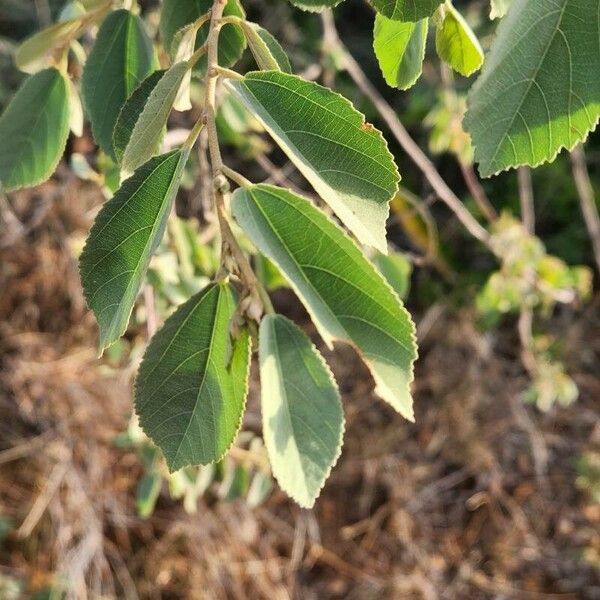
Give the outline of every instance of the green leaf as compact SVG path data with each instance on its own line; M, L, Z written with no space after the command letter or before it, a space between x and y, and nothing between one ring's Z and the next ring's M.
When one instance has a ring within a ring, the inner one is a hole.
M27 78L0 118L0 180L5 192L27 186L33 186L46 180L55 169L64 151L69 131L70 109L68 81L61 72L54 68L49 68Z
M395 252L391 252L387 255L377 253L371 260L396 293L399 298L403 299L407 296L410 286L410 278L412 270L412 266L406 257L399 253Z
M481 176L489 176L508 168L526 164L533 166L553 160L562 148L571 149L596 127L600 113L600 14L597 3L586 0L513 0L510 11L499 24L497 37L487 58L481 75L470 91L464 123L472 138Z
M262 70L273 70L282 71L288 73L292 72L291 66L287 56L277 40L266 30L255 23L244 21L242 27L250 49L256 61L258 67Z
M170 67L160 79L150 93L142 111L136 122L122 157L122 169L124 173L132 173L141 165L148 161L155 153L159 145L180 86L189 69L187 62L179 62Z
M135 125L147 102L151 93L166 72L166 70L160 70L154 72L146 78L127 100L120 111L113 133L113 144L115 156L118 162L122 161L123 155L132 134ZM159 143L153 149L154 152L158 151Z
M321 12L326 9L333 8L339 4L343 0L289 0L293 5L303 10L311 12Z
M20 70L29 73L34 73L51 65L52 51L61 45L68 44L74 35L78 32L82 22L80 18L75 18L69 20L57 23L29 37L20 44L15 53L15 63Z
M490 19L496 19L505 16L513 0L491 0Z
M483 51L475 35L460 13L450 3L446 3L441 9L442 21L437 27L436 34L436 49L440 58L454 70L464 76L469 76L482 66L484 58Z
M443 0L372 0L374 8L378 12L391 19L405 21L415 22L432 15Z
M100 328L100 349L104 348L114 342L125 332L133 305L140 288L151 257L161 240L185 164L190 151L175 150L149 161L124 182L113 198L105 204L96 219L80 258L80 273L87 304L94 312Z
M423 19L416 22L405 22L389 19L378 13L375 18L373 47L384 77L389 86L405 90L412 86L421 75L428 30L428 19Z
M376 392L410 421L414 418L409 387L413 377L412 365L416 357L413 322L401 302L383 278L344 231L307 200L283 189L261 184L236 190L232 199L232 211L236 220L259 250L273 261L290 282L309 312L322 337L329 346L334 338L354 344L363 356L373 375L377 385Z
M154 52L152 43L145 31L143 21L126 10L118 10L111 13L105 20L100 28L96 41L85 66L82 78L82 93L85 106L92 125L94 138L102 150L114 158L113 145L113 131L120 112L125 102L145 78L152 72L154 64Z
M399 176L391 154L380 132L365 122L364 116L354 109L348 100L326 88L293 75L272 71L248 73L242 80L229 80L226 84L250 112L254 114L323 199L360 241L385 252L387 248L385 237L385 225L389 211L389 202L397 190Z
M263 435L273 473L281 488L300 505L307 508L312 507L341 451L344 426L343 411L337 386L330 371L321 355L308 338L294 323L280 315L266 315L260 323L259 346Z
M164 45L168 52L173 52L172 45L177 33L184 27L192 23L199 17L205 14L212 6L213 0L164 0L161 12L160 25L160 30ZM231 67L238 61L244 50L246 42L244 35L239 26L232 24L224 24L220 32L219 38L218 59L221 67ZM245 12L237 0L228 0L223 16L232 16L245 17ZM201 47L206 41L209 29L209 23L205 23L198 31L195 48ZM206 57L202 57L196 65L194 71L201 73L206 70Z
M230 322L236 308L233 292L227 283L210 285L178 308L153 338L146 351L136 382L135 403L141 426L145 432L162 450L171 472L189 464L207 464L221 459L232 444L240 426L246 398L250 351L249 335L244 331L233 343L230 337Z
M136 496L136 506L138 515L143 519L149 518L154 511L162 486L162 478L160 474L154 472L145 475L138 485Z

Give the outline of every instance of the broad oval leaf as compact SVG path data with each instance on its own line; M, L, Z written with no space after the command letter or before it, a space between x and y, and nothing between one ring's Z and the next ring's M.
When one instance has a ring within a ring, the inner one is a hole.
M76 18L57 23L36 33L25 40L19 46L15 54L15 63L20 70L29 73L34 73L51 65L51 55L52 51L59 46L66 44L76 35L81 26L82 22L81 18Z
M371 0L376 11L391 19L405 21L415 22L427 17L431 17L443 0Z
M140 288L151 257L162 238L173 202L189 152L178 149L150 160L125 181L113 198L106 203L96 218L80 258L80 274L85 297L88 305L94 312L100 328L100 348L103 349L115 341L125 332L134 303Z
M249 48L253 55L260 70L276 70L291 73L292 71L289 59L277 40L265 29L254 23L247 21L243 21L242 27L248 43Z
M321 355L308 338L294 323L280 315L267 315L261 321L259 335L259 347L263 435L273 473L281 488L300 505L307 508L312 507L341 451L344 426L343 411L337 386L330 371Z
M169 68L157 82L150 94L136 122L122 156L122 170L126 173L131 173L151 158L159 145L176 97L182 82L189 70L187 62L179 62Z
M414 419L409 386L413 378L413 363L416 357L413 321L397 296L380 274L364 256L356 244L332 221L306 199L280 188L261 184L235 190L232 200L232 211L236 220L259 250L274 262L289 281L308 310L323 339L330 345L333 339L339 339L353 344L359 350L370 369L377 384L376 393L408 419Z
M113 12L108 16L100 27L96 41L85 65L82 78L82 93L84 104L91 122L94 138L102 150L114 158L113 143L113 131L120 112L125 102L145 78L152 72L154 64L154 49L140 18L122 9Z
M373 47L384 77L388 85L404 90L412 86L421 75L428 30L428 19L423 19L416 22L404 22L390 19L378 13L375 18Z
M464 123L473 140L475 155L482 176L489 176L506 169L526 164L533 166L553 160L562 148L571 149L594 129L600 116L600 14L597 3L586 0L513 0L508 14L499 24L497 37L487 58L481 74L469 93Z
M220 460L231 446L240 427L246 398L250 351L249 335L244 331L233 343L230 336L230 322L236 306L232 290L226 282L209 286L179 307L152 339L147 349L136 380L135 406L142 429L163 451L170 471L175 471L187 465L206 464Z
M127 100L120 111L113 133L113 144L116 160L120 163L135 126L139 117L147 103L150 95L158 83L167 71L165 70L159 70L154 72L146 78ZM158 151L159 144L153 149L153 152Z
M386 253L385 225L389 211L389 202L397 190L399 175L391 154L381 133L365 121L363 115L354 109L348 100L326 88L296 76L274 71L249 73L241 80L229 80L226 84L250 112L254 114L323 199L360 241Z
M213 0L164 0L161 11L160 30L164 45L167 51L173 54L174 50L172 46L177 33L186 26L192 23L199 17L205 14L213 6ZM244 35L239 26L232 24L225 24L221 29L219 37L218 59L221 67L231 67L238 61L244 50L246 42ZM230 16L245 17L245 12L237 0L228 0L223 12L223 16ZM195 48L201 47L206 41L209 29L209 23L205 23L197 33ZM197 72L203 72L206 68L206 56L199 60L194 69Z
M436 30L436 49L440 58L454 70L464 76L469 76L482 66L484 58L483 51L475 35L460 13L448 2L441 10L443 17Z
M69 83L63 74L55 68L49 68L27 78L0 118L0 182L6 192L26 186L33 186L46 180L55 169L64 151L69 131L70 114Z

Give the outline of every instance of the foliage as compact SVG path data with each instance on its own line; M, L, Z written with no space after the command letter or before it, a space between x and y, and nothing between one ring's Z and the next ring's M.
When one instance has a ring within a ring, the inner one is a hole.
M72 154L71 166L82 177L100 184L107 197L80 255L82 289L100 328L100 351L118 352L130 320L141 320L135 301L148 280L162 316L169 315L146 349L136 380L135 405L141 429L163 453L170 473L164 472L155 446L140 441L146 470L138 491L138 511L144 517L151 513L165 478L174 497L185 497L190 507L222 470L229 497L254 493L257 499L269 486L268 469L223 466L243 422L252 352L259 352L264 441L273 474L282 489L304 507L312 506L341 451L345 422L337 383L316 346L292 321L274 311L268 292L284 285L294 289L328 347L337 339L355 347L374 377L377 395L408 420L415 420L410 387L417 353L414 324L402 301L409 291L411 266L405 255L388 248L386 224L391 206L407 232L434 267L448 275L426 208L399 187L400 175L384 136L346 97L292 72L291 63L277 39L259 24L248 21L239 0L165 0L160 8L159 41L154 40L135 2L97 1L63 11L62 20L24 41L16 55L18 66L29 75L0 119L0 180L6 192L42 182L51 175L65 149L69 128L78 136L83 132L83 108L100 151L91 164L85 156ZM484 67L468 95L465 121L482 174L553 159L561 147L571 148L595 126L600 105L598 13L586 0L513 1L484 64L483 50L467 21L448 0L374 0L373 48L387 84L406 90L422 76L429 27L435 28L435 49L441 60L465 78ZM590 273L546 254L543 244L510 216L502 216L486 231L477 223L473 226L501 263L478 295L477 306L487 320L526 308L548 313L558 301L583 299L590 290ZM286 187L252 183L222 162L221 145L233 146L241 159L259 158L270 145L261 136L266 132L319 196L316 202ZM208 164L214 226L218 229L221 247L200 244L195 226L172 215L178 190L198 176L193 149L199 140L200 157ZM461 124L466 100L447 83L428 119L433 152L452 151L465 169L473 163L473 148ZM555 400L565 405L576 398L577 389L547 347L540 347L530 397L545 411ZM167 147L166 131L173 111L188 111L194 123L184 142ZM292 3L312 13L330 9L337 1L299 0ZM248 47L258 70L231 71ZM501 17L509 3L495 1L491 16ZM87 56L83 46L98 27ZM333 65L348 66L341 51ZM427 174L428 158L415 161ZM421 209L417 220L407 207Z

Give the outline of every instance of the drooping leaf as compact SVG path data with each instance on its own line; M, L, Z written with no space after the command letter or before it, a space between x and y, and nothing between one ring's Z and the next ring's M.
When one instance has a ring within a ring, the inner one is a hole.
M505 16L513 0L491 0L490 19L496 19Z
M244 331L234 342L230 336L230 322L235 310L235 302L232 290L227 283L211 284L178 308L153 338L147 349L137 377L135 395L135 405L142 429L162 450L171 471L193 464L206 464L220 460L232 444L239 429L245 404L250 353L249 335Z
M259 250L273 261L290 282L309 312L324 340L330 345L334 338L355 344L371 370L377 385L376 392L409 420L414 419L409 386L413 378L412 366L416 356L413 322L401 302L380 274L364 256L356 244L332 221L306 199L280 188L262 184L236 190L232 199L232 211L236 220Z
M93 310L100 328L100 349L104 348L114 342L125 332L134 302L140 289L151 257L161 240L179 183L189 152L178 149L150 160L125 181L114 197L105 204L96 219L80 258L80 275L87 304Z
M82 78L82 93L84 104L91 122L94 138L103 151L114 157L112 141L115 124L124 103L145 78L152 72L154 64L154 50L140 18L125 10L118 10L111 13L100 27L96 41L86 63Z
M145 519L149 518L153 513L161 490L162 482L162 478L160 474L156 472L152 472L145 475L140 481L137 488L136 499L136 506L137 512L140 518Z
M156 84L150 93L142 111L136 122L122 156L122 170L126 173L131 173L151 158L159 145L166 124L182 81L189 69L187 62L179 62L168 69Z
M378 253L373 256L372 261L380 272L397 294L399 298L403 299L407 296L410 286L410 278L412 270L412 266L408 259L403 255L397 252L391 252L386 255Z
M443 0L372 0L374 8L380 13L389 18L395 20L415 22L432 15Z
M387 248L385 237L385 224L389 211L389 202L396 191L399 177L393 158L380 132L365 122L364 116L355 110L348 100L326 88L296 76L274 71L249 73L241 80L229 80L226 84L250 112L257 117L286 154L338 216L360 241L385 252Z
M600 113L600 14L597 3L586 0L513 0L509 13L499 24L497 37L487 58L481 75L470 91L467 104L468 108L464 123L472 138L481 176L489 176L508 168L526 164L533 166L553 160L562 148L571 149L596 127Z
M289 59L277 40L265 29L254 23L248 21L244 21L242 27L250 49L260 70L276 70L291 73L292 71Z
M267 315L260 321L259 346L263 435L273 473L281 488L300 505L307 508L312 507L341 451L344 423L343 411L337 386L330 371L321 355L308 338L294 323L280 315Z
M55 68L49 68L27 78L0 118L0 182L4 190L8 191L27 186L33 186L46 180L55 169L63 153L69 131L70 106L69 97L69 84L64 75Z
M441 59L445 62L454 70L464 76L469 76L482 66L484 58L483 51L475 35L460 13L456 10L452 4L446 3L442 9L442 21L438 25L436 31L436 50Z
M161 12L160 25L160 30L164 45L168 52L173 52L172 45L177 32L187 25L191 24L199 17L205 14L212 6L213 0L164 0ZM244 50L246 42L244 34L238 25L226 24L220 30L218 56L220 67L231 67L238 61ZM245 17L245 12L237 0L228 0L223 12L223 16L230 16ZM199 48L205 43L209 29L209 23L205 23L198 31L195 48ZM195 72L204 72L206 68L206 57L203 57L194 68Z
M136 123L146 104L151 93L166 72L166 70L158 70L149 75L138 87L128 99L123 106L119 114L113 133L113 144L116 160L120 163ZM153 152L158 151L159 143L153 148Z
M321 12L326 9L333 8L339 4L343 0L289 0L293 5L303 10L311 12Z
M81 137L83 134L84 120L84 114L81 99L78 91L72 80L68 79L69 103L69 125L71 132L77 137Z
M421 75L426 43L428 27L428 19L423 19L416 22L404 22L390 19L378 13L375 18L374 33L374 50L384 77L388 85L404 90L412 86Z
M20 44L15 54L15 63L20 70L31 74L48 67L51 65L51 55L53 50L62 45L67 44L80 28L82 22L80 18L76 18L56 23L36 33L29 37Z
M191 59L195 48L195 41L197 33L197 27L193 24L184 28L182 35L178 40L175 55L174 63L185 62ZM192 109L191 98L191 89L192 69L188 69L184 75L173 103L173 108L178 111L186 111Z

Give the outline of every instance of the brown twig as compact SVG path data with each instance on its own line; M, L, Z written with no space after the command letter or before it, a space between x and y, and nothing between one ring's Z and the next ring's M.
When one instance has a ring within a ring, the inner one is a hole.
M595 200L594 191L590 179L587 167L585 154L582 146L578 145L571 152L572 171L579 197L581 209L591 241L598 272L600 273L600 218Z
M391 132L410 158L419 168L438 196L450 209L469 232L474 237L489 248L490 238L488 233L471 214L442 178L431 161L411 137L398 118L395 111L385 100L369 80L360 66L354 59L340 39L337 32L331 11L327 10L322 13L325 46L341 55L344 67L350 76L359 88L371 101L387 125Z
M533 235L535 228L535 220L534 201L531 176L531 172L529 167L520 167L517 171L522 223L528 233Z
M463 162L459 160L459 162L462 174L468 189L476 204L482 214L490 223L497 219L498 215L483 188L472 165L470 164L463 164Z

